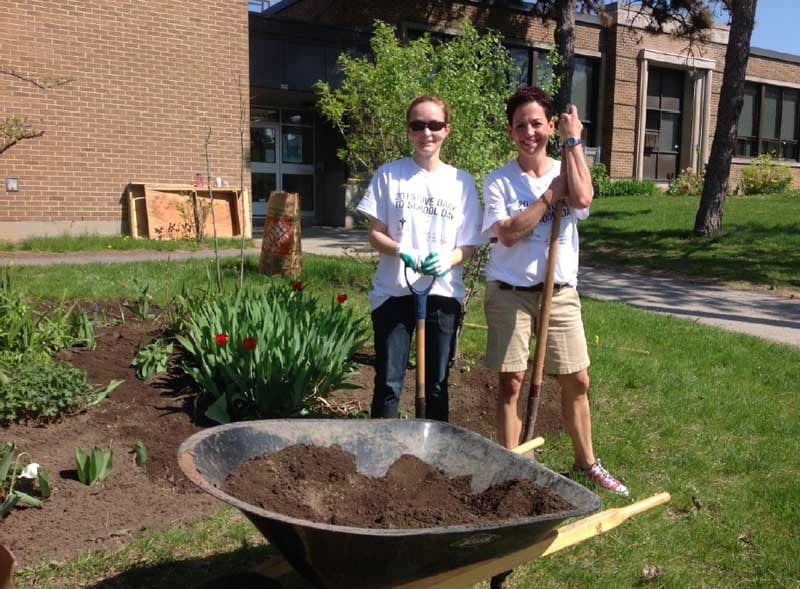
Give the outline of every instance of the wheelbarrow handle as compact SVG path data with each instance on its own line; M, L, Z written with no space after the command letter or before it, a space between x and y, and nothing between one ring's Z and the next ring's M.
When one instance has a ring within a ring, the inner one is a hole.
M435 282L437 277L433 275L433 279L425 289L416 289L409 278L407 265L404 269L405 279L408 287L414 297L415 307L416 329L416 384L415 407L415 417L419 419L425 418L425 324L427 313L427 298Z
M632 516L669 502L671 498L669 493L663 492L621 508L613 508L584 518L552 531L538 542L522 550L491 560L473 564L424 579L401 585L396 589L461 589L468 587L527 562L548 555L615 528Z

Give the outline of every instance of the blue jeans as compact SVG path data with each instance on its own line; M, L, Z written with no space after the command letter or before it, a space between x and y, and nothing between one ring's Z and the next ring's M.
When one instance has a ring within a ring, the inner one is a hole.
M400 396L402 391L409 354L411 338L416 326L414 298L410 296L392 297L372 312L375 353L375 384L370 417L398 418ZM426 418L448 422L449 413L448 386L449 367L455 348L455 339L461 315L461 305L456 298L438 296L428 296L425 329L425 378Z

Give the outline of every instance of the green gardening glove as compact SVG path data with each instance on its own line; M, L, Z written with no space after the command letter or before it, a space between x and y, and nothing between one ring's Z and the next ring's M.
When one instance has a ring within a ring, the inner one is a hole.
M420 251L413 248L402 246L398 246L397 251L397 255L403 262L405 266L415 271L419 271L424 257Z
M451 260L451 256L449 252L431 252L424 260L421 267L421 272L426 275L442 277L450 271L452 265Z

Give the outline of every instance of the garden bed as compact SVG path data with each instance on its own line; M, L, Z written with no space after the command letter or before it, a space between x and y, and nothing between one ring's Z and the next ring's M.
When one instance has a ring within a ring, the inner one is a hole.
M189 436L211 424L195 408L196 395L190 380L172 368L170 373L139 382L130 364L141 341L149 341L153 322L133 320L126 314L126 322L97 329L97 347L93 350L77 349L62 351L58 357L86 370L93 385L104 386L113 378L126 381L98 405L48 425L13 425L2 429L0 440L11 441L50 471L53 481L53 492L42 508L16 508L0 525L0 541L10 547L23 567L66 559L90 550L114 548L126 544L140 532L197 519L224 507L217 500L196 489L182 474L176 462L177 447ZM493 434L495 375L477 363L470 370L454 369L451 375L451 422L491 438ZM338 390L330 395L328 410L335 415L356 415L368 410L374 373L369 352L360 356L359 371L350 381L365 388L352 390ZM78 481L73 454L76 447L114 448L113 471L105 481L89 488ZM547 381L537 424L538 434L552 433L560 429L559 402L553 383ZM413 415L414 371L409 369L402 404L405 415ZM147 447L148 462L137 467L132 449L139 440ZM102 305L113 321L115 305Z

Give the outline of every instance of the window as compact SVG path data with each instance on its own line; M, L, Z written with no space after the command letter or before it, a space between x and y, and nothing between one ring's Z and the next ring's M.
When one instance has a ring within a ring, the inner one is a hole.
M596 133L599 71L600 64L599 60L576 55L574 62L571 97L578 110L584 128L583 137L585 145L592 147L597 147ZM547 52L542 50L535 50L534 64L534 78L539 86L550 84L553 74L552 66L547 62Z
M743 98L743 106L737 125L737 136L734 155L748 157L769 153L781 159L800 160L800 132L798 110L800 103L800 91L773 85L746 83Z

